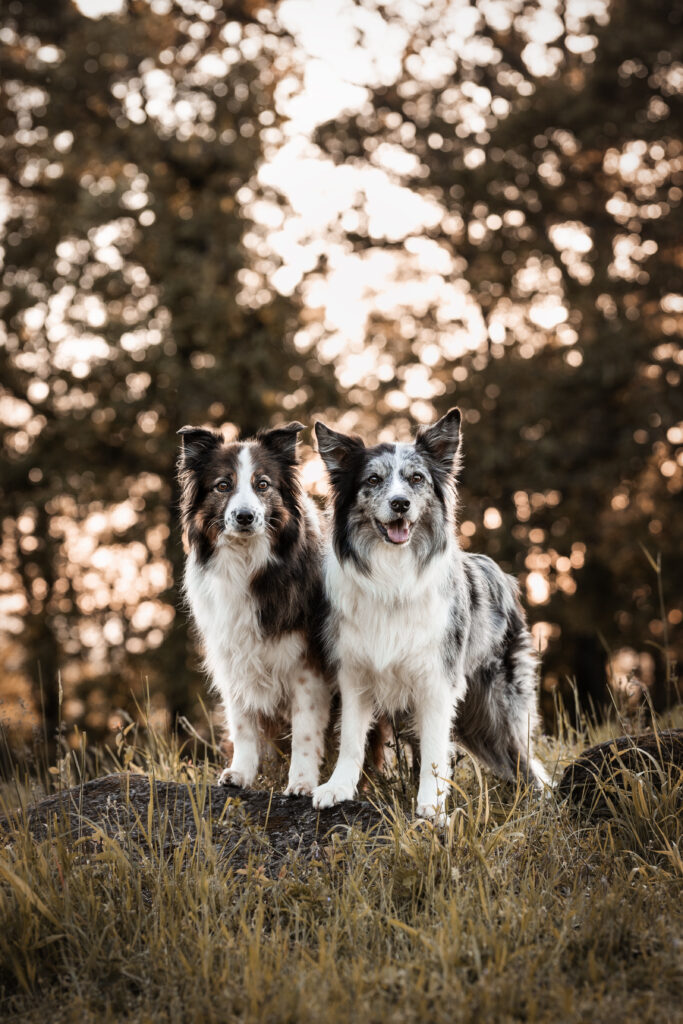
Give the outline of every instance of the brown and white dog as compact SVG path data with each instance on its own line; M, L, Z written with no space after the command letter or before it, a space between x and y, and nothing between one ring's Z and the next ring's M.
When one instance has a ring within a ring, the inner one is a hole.
M203 641L206 667L223 703L234 751L231 765L221 774L220 783L251 786L258 771L263 737L259 721L283 716L291 720L292 753L286 794L309 794L318 784L331 696L323 674L316 622L324 603L321 575L321 534L316 508L303 494L298 476L296 442L302 423L261 431L252 439L227 443L218 432L183 426L178 471L181 490L181 514L188 554L185 572L185 593Z

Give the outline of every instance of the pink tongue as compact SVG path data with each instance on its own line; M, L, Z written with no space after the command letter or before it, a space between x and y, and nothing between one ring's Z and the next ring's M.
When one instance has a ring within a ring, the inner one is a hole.
M387 524L386 528L389 539L394 543L403 543L407 541L409 537L409 525L402 520L399 520L398 522Z

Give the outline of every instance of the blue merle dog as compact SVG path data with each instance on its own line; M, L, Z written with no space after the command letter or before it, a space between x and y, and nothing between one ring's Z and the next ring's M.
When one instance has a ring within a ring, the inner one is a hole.
M455 522L461 419L459 409L452 409L434 425L418 430L414 443L365 446L360 438L337 433L318 421L316 425L317 442L331 481L331 534L324 561L325 590L329 606L324 633L328 656L335 669L342 701L340 748L337 764L329 781L314 790L314 805L323 808L354 797L361 773L368 730L377 715L409 712L420 743L421 764L416 813L442 822L450 775L453 739L491 770L511 779L520 771L541 788L549 779L533 752L533 737L537 727L536 660L515 581L485 555L465 553L458 546Z

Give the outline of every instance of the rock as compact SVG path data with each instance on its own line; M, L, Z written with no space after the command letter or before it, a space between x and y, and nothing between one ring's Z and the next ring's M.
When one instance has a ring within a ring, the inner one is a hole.
M611 816L613 812L607 798L616 791L626 789L628 776L634 774L647 776L648 781L660 788L673 768L675 773L683 770L683 728L659 732L648 732L635 736L624 736L601 743L588 749L565 769L558 787L558 796L567 798L577 807L601 817Z
M314 810L310 798L285 796L267 791L243 790L234 786L206 786L157 781L143 775L123 773L108 775L42 800L27 810L26 818L31 833L38 840L58 835L70 840L83 840L95 850L101 848L104 835L114 839L134 855L143 855L147 851L168 856L187 838L193 843L200 831L218 849L220 860L236 868L244 867L251 855L271 873L286 861L291 851L297 851L309 860L336 833L345 836L354 824L365 830L379 825L380 815L368 802L354 801L320 811ZM0 821L0 830L11 828L7 821Z

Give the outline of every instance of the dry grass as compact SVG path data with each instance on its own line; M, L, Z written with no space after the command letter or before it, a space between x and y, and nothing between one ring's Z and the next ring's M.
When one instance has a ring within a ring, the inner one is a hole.
M456 771L453 817L445 835L407 817L412 791L407 774L382 783L375 795L386 809L387 830L329 840L313 860L292 853L288 868L272 879L255 858L246 870L237 871L210 840L210 828L200 828L197 842L181 844L170 859L162 854L153 826L141 843L103 838L96 853L87 842L68 843L57 835L34 842L19 807L38 780L17 775L4 789L5 811L14 808L14 826L0 849L0 1018L43 1022L138 1021L449 1021L538 1021L571 1022L681 1020L682 997L683 777L670 772L661 789L637 776L614 804L613 818L595 825L582 820L552 798L540 801L524 789L501 785L463 760ZM187 762L187 746L130 730L115 754L73 755L49 776L52 789L128 762L163 779L206 782L216 769L208 760ZM610 732L604 729L548 741L540 753L551 768ZM280 782L281 765L261 785ZM683 723L680 709L667 724Z

